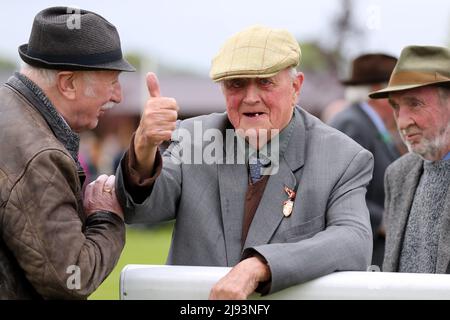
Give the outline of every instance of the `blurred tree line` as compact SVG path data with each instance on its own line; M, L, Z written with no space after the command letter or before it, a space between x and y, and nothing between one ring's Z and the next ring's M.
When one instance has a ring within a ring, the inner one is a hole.
M15 69L16 67L15 63L12 61L8 59L1 57L0 58L0 71L11 71Z
M358 43L364 38L365 33L363 27L356 22L353 0L340 0L340 9L328 25L329 36L325 39L319 39L307 42L299 41L302 49L302 58L301 69L306 71L315 72L322 72L326 71L338 77L344 73L347 65L352 57L348 56L349 49L353 44Z

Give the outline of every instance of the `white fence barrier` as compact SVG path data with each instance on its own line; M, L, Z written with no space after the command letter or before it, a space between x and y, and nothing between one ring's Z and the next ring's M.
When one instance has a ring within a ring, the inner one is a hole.
M250 299L263 299L304 300L318 299L322 300L343 299L356 299L360 300L371 299L450 299L450 275L444 274L419 274L376 272L338 272L262 297L258 294L251 295ZM126 265L120 274L120 298L128 300L154 299L163 300L203 300L208 299L209 293L213 285L231 269L226 267L207 267L152 265Z

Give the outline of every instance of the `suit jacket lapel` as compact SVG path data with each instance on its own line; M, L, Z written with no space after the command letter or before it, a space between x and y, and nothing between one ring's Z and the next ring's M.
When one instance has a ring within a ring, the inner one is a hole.
M295 190L298 184L294 172L303 166L307 137L305 113L300 109L296 107L295 114L295 121L293 130L288 138L288 143L280 159L279 167L277 173L269 177L263 196L256 212L248 233L244 248L268 243L284 217L282 210L284 201L287 200L287 195L283 188L286 186Z
M392 193L399 199L398 205L394 206L395 207L393 214L397 217L391 221L396 225L391 229L396 231L393 236L393 257L395 257L394 271L398 269L399 260L407 222L414 197L422 172L423 161L418 158L416 162L412 165L411 169L401 184L398 184L398 190L392 190Z
M284 201L287 200L287 195L283 188L286 186L294 190L295 190L297 186L296 178L284 160L280 164L278 173L269 177L263 196L251 224L244 247L245 248L268 243L272 237L278 226L284 217L282 210Z

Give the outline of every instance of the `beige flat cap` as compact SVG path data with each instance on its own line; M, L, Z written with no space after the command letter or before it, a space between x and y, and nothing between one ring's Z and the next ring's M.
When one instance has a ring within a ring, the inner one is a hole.
M278 29L272 29L264 26L256 25L239 32L228 39L212 61L210 76L215 82L234 78L269 77L290 66L296 67L300 62L301 56L301 50L299 45L295 38L286 30Z

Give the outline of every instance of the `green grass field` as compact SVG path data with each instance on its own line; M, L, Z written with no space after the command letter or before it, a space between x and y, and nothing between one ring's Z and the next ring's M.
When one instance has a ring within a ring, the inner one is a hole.
M128 264L165 264L169 248L172 231L173 227L173 223L168 223L155 228L145 228L127 227L126 236L126 244L119 261L115 268L102 284L89 298L89 300L115 300L119 299L119 285L120 273L124 266Z

